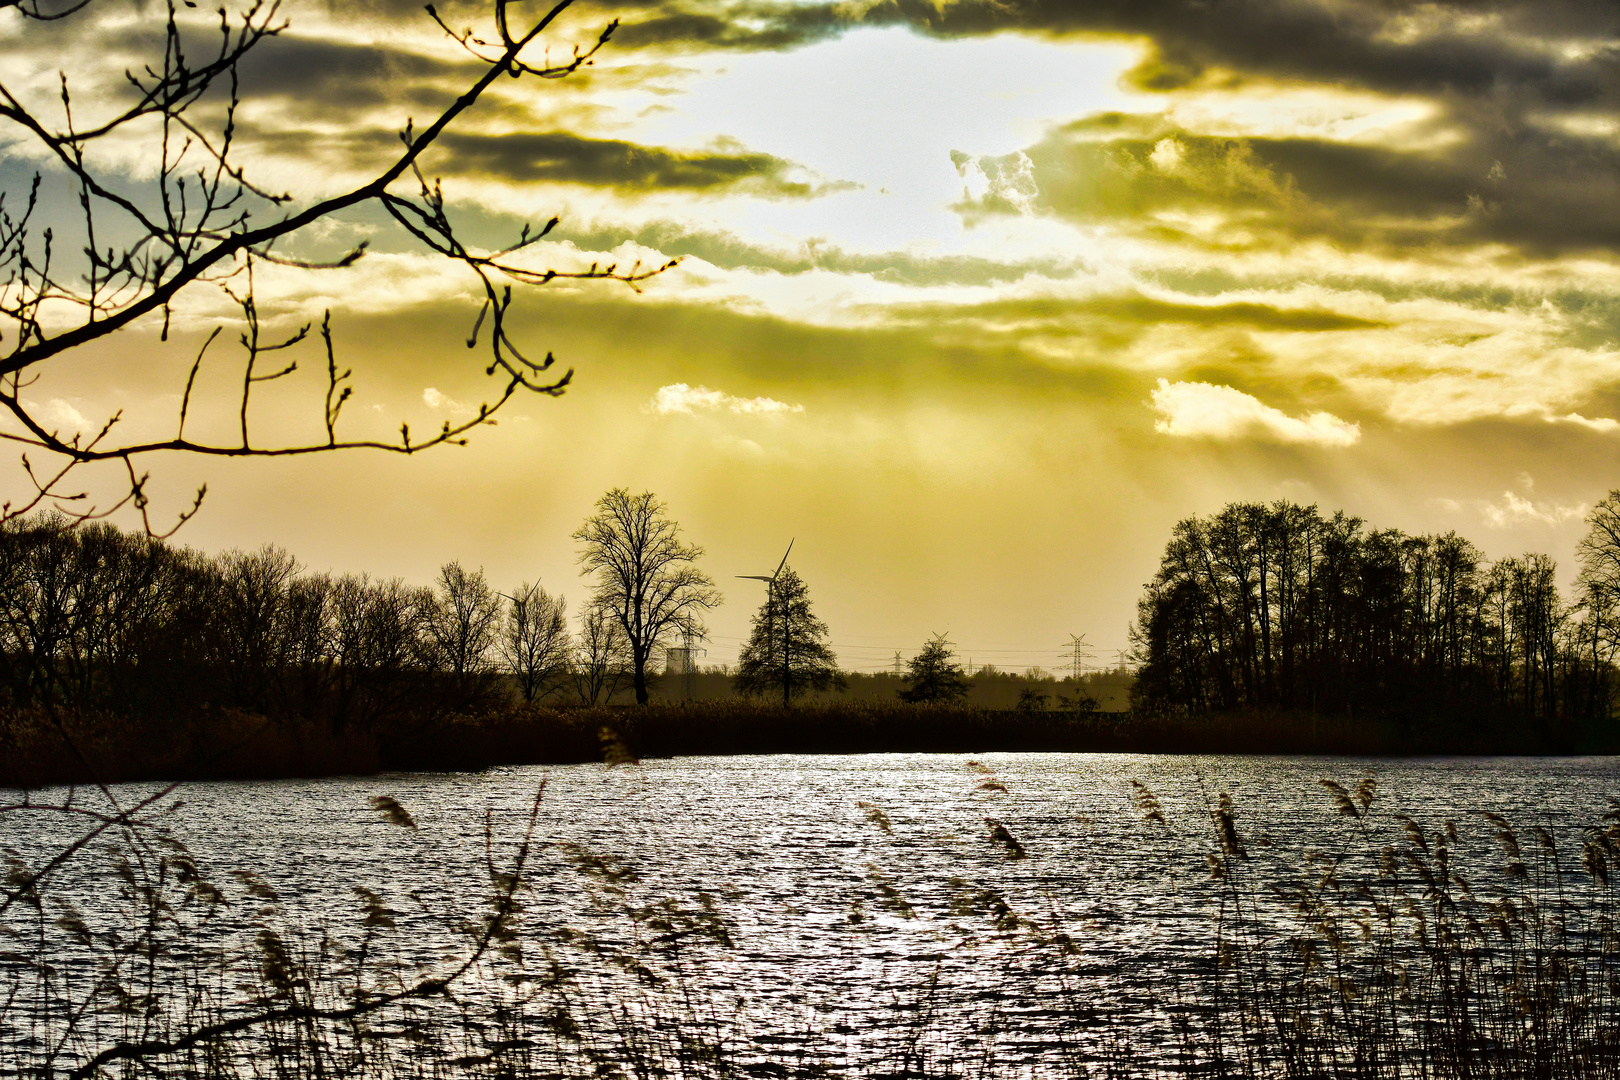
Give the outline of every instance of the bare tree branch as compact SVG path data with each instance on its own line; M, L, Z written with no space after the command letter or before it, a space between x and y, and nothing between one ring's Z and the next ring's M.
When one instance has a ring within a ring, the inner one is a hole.
M236 114L242 99L241 64L287 28L276 3L257 0L233 17L221 8L214 47L199 61L187 55L188 19L171 1L165 9L162 60L124 75L136 98L105 117L85 123L76 114L69 78L60 75L60 121L49 120L22 90L0 83L0 129L46 158L77 190L80 218L41 226L39 173L20 199L0 192L0 413L16 422L0 438L60 461L41 474L23 460L30 493L0 507L0 521L52 504L80 522L133 506L147 523L146 475L133 459L163 451L223 457L277 457L360 449L412 454L447 443L460 445L520 391L556 396L568 386L574 371L556 372L553 354L535 360L513 341L508 322L514 284L543 285L557 279L618 281L638 292L642 283L676 263L536 269L513 260L556 228L556 217L496 252L472 249L457 236L440 182L428 180L420 164L425 151L502 76L562 79L590 63L618 26L610 22L588 47L575 46L564 63L535 65L522 56L573 3L560 0L531 24L513 25L509 0L493 0L490 38L451 30L430 6L429 14L458 45L486 65L482 74L420 131L407 119L398 156L364 183L297 209L284 209L293 199L256 185L236 156ZM311 324L279 339L266 339L254 284L256 263L311 272L344 270L366 256L366 242L327 262L276 253L275 245L309 226L369 202L378 206L428 250L464 266L476 276L485 295L467 344L475 349L488 325L486 376L497 378L494 395L473 415L414 442L405 423L396 439L339 437L338 419L353 390L351 370L338 368L329 311L322 317L320 334L328 362L319 440L266 443L254 440L251 407L255 388L296 373L297 359L271 366L264 355L300 346L310 336ZM186 436L204 356L223 327L208 335L189 370L172 438L122 441L114 437L123 414L115 412L94 436L60 431L25 393L56 359L157 315L166 341L173 305L183 290L206 286L220 289L240 312L242 360L235 441L209 441ZM103 139L132 136L136 123L157 121L159 132L152 150L158 168L144 195L113 185L89 152ZM67 485L77 466L121 461L128 487L109 504ZM0 0L28 20L57 20L78 13L88 2L54 13L35 0ZM70 272L62 254L77 241L84 272ZM408 176L415 191L409 194L390 189ZM77 234L65 249L56 234L64 229ZM224 97L223 110L197 106ZM102 236L132 237L111 245Z

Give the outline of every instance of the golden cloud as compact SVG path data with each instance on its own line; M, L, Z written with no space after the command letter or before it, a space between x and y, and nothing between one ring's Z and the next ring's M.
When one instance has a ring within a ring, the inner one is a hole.
M1295 418L1233 387L1200 382L1171 382L1161 377L1152 395L1152 407L1164 418L1154 422L1155 430L1167 435L1225 440L1252 438L1283 443L1308 444L1329 447L1348 447L1361 441L1360 426L1321 411Z

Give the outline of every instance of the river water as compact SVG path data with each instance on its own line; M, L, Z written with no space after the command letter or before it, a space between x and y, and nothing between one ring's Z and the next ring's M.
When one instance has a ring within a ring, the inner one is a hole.
M1038 1071L1060 1051L1094 1061L1170 1054L1174 1023L1165 1003L1186 1000L1211 961L1220 890L1208 867L1222 846L1210 810L1230 792L1238 835L1257 881L1298 878L1314 857L1369 860L1398 836L1397 810L1433 834L1456 822L1455 858L1477 868L1482 890L1501 849L1481 811L1501 814L1523 833L1545 827L1566 852L1563 879L1578 877L1581 827L1599 824L1620 791L1620 758L1382 760L1126 755L993 754L692 758L615 767L583 766L185 786L159 820L230 897L242 897L249 870L277 896L277 922L289 936L362 934L357 885L379 895L397 919L376 950L413 965L450 963L464 945L449 927L489 892L489 868L508 861L540 797L523 928L532 950L576 948L571 964L603 966L591 985L607 999L628 994L668 1021L707 1025L737 1043L848 1067L915 1054L960 1073L994 1056L997 1072ZM95 931L130 916L113 898L107 862L91 846L52 879ZM59 814L0 815L0 844L34 867L83 827ZM1361 820L1341 812L1323 777L1353 790L1367 776L1376 784L1372 812ZM378 794L397 799L418 827L391 825L371 804ZM1134 781L1155 795L1165 821L1147 821ZM1259 911L1258 920L1286 933L1287 905ZM631 955L666 977L660 984L638 976ZM125 805L150 789L134 785L115 791ZM88 808L102 797L80 791L74 798Z

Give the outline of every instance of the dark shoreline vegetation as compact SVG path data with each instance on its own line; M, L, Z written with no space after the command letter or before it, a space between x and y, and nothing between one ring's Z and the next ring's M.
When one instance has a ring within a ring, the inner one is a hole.
M528 582L503 595L478 572L447 563L434 586L307 572L277 547L212 556L112 527L38 515L0 525L0 785L18 787L125 780L305 776L599 761L605 740L643 758L711 754L1045 751L1364 754L1558 754L1620 752L1615 659L1620 643L1620 495L1612 494L1593 511L1574 596L1559 596L1552 560L1536 554L1491 561L1458 535L1414 537L1289 503L1236 505L1179 523L1138 608L1134 673L1122 667L1060 680L1038 669L1020 675L986 666L966 676L943 638L927 643L907 676L798 670L824 634L791 567L782 572L800 603L792 661L774 655L771 601L756 616L753 669L656 672L652 630L622 631L599 589L570 632L565 602ZM696 588L706 582L654 497L613 491L600 504L651 513ZM667 622L666 636L689 626L690 611ZM648 704L622 705L632 689Z
M1232 712L1208 719L1098 712L1026 711L858 702L802 705L788 709L744 700L606 707L511 706L476 717L454 716L393 740L368 732L332 733L319 726L230 711L204 718L188 729L166 722L156 734L124 722L46 717L41 711L1 713L7 747L0 765L0 787L22 788L147 780L188 781L353 775L406 771L433 772L476 771L498 766L568 764L617 759L723 755L1028 752L1348 755L1361 756L1609 754L1620 750L1615 739L1549 743L1515 725L1464 724L1415 730L1396 719Z

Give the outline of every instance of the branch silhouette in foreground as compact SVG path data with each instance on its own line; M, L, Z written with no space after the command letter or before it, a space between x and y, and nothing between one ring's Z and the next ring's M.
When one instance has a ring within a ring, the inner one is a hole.
M167 5L161 60L124 74L123 100L92 120L77 112L69 77L60 73L59 109L40 106L40 89L0 81L0 139L32 157L78 197L78 220L47 219L39 171L25 192L0 192L0 418L0 438L23 446L24 495L0 504L0 523L50 504L82 522L133 506L150 532L146 474L137 459L163 451L223 457L279 457L364 448L410 455L445 443L461 444L520 391L556 396L569 384L572 369L557 373L552 353L536 360L511 339L512 284L543 285L557 279L610 279L634 288L675 264L535 269L514 258L550 234L559 219L523 229L510 246L489 252L464 243L450 217L442 185L422 173L422 155L500 76L562 79L590 64L618 26L615 20L561 63L532 63L524 57L573 2L561 0L531 24L513 25L510 0L494 0L491 36L451 30L431 5L427 12L459 47L485 66L482 74L422 129L407 119L397 157L365 182L294 209L292 195L271 192L253 181L236 148L243 61L287 28L274 3L255 2L233 16L220 8L212 47L199 57L193 51L205 32L198 13ZM343 270L366 256L365 241L327 263L300 260L275 252L275 244L310 226L368 202L380 208L427 250L466 267L477 278L484 300L466 345L485 340L486 376L496 379L494 395L471 416L416 440L405 423L395 439L341 437L338 427L354 374L335 355L329 309L318 327L327 379L320 407L323 438L266 443L253 439L248 409L256 388L295 373L299 363L274 356L311 339L313 322L284 333L270 333L255 294L255 267L268 265L312 272ZM209 333L190 366L172 437L119 440L122 410L83 431L63 432L25 394L58 359L127 328L161 318L161 340L168 340L171 314L183 291L218 288L237 311L241 352L235 438L188 437L186 423L198 404L198 374L225 327ZM99 504L69 482L76 469L98 462L121 467L120 498ZM98 163L104 150L133 141L155 167L151 179L135 182ZM88 18L91 0L55 13L32 2L0 1L22 25ZM205 487L174 527L197 512Z

